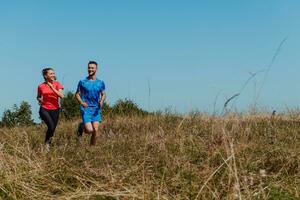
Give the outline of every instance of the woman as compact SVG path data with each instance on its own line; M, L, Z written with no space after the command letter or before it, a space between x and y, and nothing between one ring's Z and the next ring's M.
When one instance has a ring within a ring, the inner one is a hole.
M42 74L45 80L45 82L44 82L38 86L38 90L37 99L40 105L40 107L39 114L41 118L46 124L48 128L46 133L45 142L46 148L50 149L49 148L51 143L51 140L53 136L58 122L60 109L59 106L59 98L64 98L63 89L64 89L62 85L58 82L56 80L55 71L51 68L46 68L42 70Z

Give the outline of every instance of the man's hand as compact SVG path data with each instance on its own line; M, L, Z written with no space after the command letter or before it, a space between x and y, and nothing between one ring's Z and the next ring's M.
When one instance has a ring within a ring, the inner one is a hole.
M85 102L82 102L81 105L85 108L89 107L87 106L89 105Z
M104 101L100 101L99 104L100 104L100 108L103 108L104 104Z

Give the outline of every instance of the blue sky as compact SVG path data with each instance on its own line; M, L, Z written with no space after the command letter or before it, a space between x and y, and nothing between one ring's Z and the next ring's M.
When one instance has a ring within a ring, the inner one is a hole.
M148 1L140 0L116 1L89 0L85 1L73 0L40 0L13 1L0 1L0 70L2 77L0 81L2 94L1 99L0 112L23 100L27 101L32 105L35 119L37 119L38 106L35 100L37 85L43 81L41 71L43 67L50 66L54 68L60 81L68 91L74 91L79 80L86 76L86 65L89 60L97 60L100 64L100 72L98 76L105 81L108 95L108 102L112 104L119 99L130 98L146 109L155 110L170 107L180 112L186 112L197 109L203 111L212 112L217 95L216 109L220 111L227 98L238 92L251 73L266 69L280 42L287 36L287 39L269 73L257 103L262 108L282 110L300 105L299 67L300 37L300 0L236 0L160 1L156 0ZM255 97L264 77L264 71L249 83L235 104L238 109L247 110L255 101Z

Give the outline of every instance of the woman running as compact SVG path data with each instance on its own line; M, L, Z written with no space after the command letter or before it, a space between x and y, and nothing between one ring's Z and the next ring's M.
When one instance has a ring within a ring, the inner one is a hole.
M56 80L55 71L51 68L46 68L42 70L42 74L45 80L45 81L38 86L37 99L40 105L40 107L39 114L41 118L46 124L48 128L46 133L45 142L46 147L49 151L50 144L56 128L58 122L60 109L59 106L59 98L64 98L63 89L64 89L62 85L58 82Z

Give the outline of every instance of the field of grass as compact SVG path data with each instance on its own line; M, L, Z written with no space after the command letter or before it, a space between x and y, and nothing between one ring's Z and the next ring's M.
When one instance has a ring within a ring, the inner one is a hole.
M105 199L109 200L116 199L300 199L300 117L287 115L272 117L268 115L231 115L224 117L216 117L198 114L185 117L173 115L157 115L143 116L119 116L106 118L103 122L101 131L96 147L88 147L88 136L84 135L80 142L76 141L74 132L78 122L61 122L55 134L54 145L49 153L43 152L43 144L45 126L40 125L31 127L10 129L0 129L0 199Z

